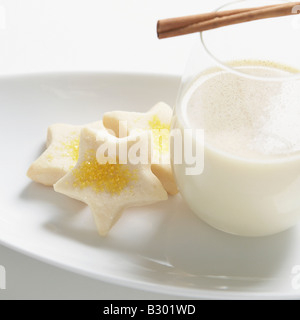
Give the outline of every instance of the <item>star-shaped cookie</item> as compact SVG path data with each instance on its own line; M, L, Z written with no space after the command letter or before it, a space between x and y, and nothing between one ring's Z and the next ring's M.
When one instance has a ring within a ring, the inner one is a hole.
M146 145L149 139L147 134L140 135L132 139L129 138L119 139L111 135L104 131L97 131L89 128L85 128L81 130L79 153L79 158L76 166L54 185L54 190L70 197L86 203L90 208L92 212L100 235L105 236L120 217L124 209L134 206L141 206L151 204L163 200L167 200L168 196L161 183L151 171L151 164L131 164L129 157L135 144ZM148 149L142 156L143 151L139 151L139 157L148 157ZM120 150L126 150L126 160L122 154L122 163L121 158Z
M177 186L173 174L170 162L170 152L169 148L170 136L170 128L172 117L172 109L166 104L162 102L157 104L146 113L129 112L121 111L116 111L105 113L103 117L103 123L106 128L112 130L117 137L123 137L131 134L135 132L140 132L146 130L152 131L152 155L154 155L154 159L159 159L162 161L152 161L152 171L159 179L168 193L172 195L178 193Z
M80 131L86 126L78 126L66 124L53 124L48 129L47 140L46 145L47 149L45 151L37 160L33 162L28 171L27 176L34 181L48 186L52 186L68 172L74 167L78 160ZM100 130L105 130L102 121L87 124L88 127Z

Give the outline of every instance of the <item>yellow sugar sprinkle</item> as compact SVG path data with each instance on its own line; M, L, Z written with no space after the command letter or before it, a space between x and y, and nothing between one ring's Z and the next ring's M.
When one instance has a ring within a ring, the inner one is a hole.
M170 124L162 123L158 116L154 115L151 121L150 119L148 123L149 126L152 131L153 139L155 150L161 154L163 154L169 152L169 148L170 128Z
M54 156L52 154L48 154L47 156L47 160L50 162L52 162L54 160Z
M61 154L65 157L68 157L74 161L74 166L78 160L79 154L79 142L80 138L79 137L75 137L65 142L62 142L63 149L62 147L63 154Z
M75 178L73 185L74 187L82 189L90 187L96 192L106 192L112 194L119 194L128 186L129 182L137 180L137 173L129 169L128 165L122 164L112 164L108 163L104 164L99 164L96 159L95 152L94 150L88 150L85 155L85 161L82 162L79 167L74 169L73 174Z

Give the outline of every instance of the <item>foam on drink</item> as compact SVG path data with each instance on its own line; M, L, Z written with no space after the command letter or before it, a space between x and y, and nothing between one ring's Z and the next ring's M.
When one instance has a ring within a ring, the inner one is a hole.
M217 71L200 78L192 85L185 97L183 104L185 111L184 116L191 127L204 129L206 145L243 158L258 158L281 157L300 151L300 81L269 81L255 80L237 75L226 71ZM271 78L286 76L287 71L273 66L263 65L265 66L245 66L239 67L240 71L256 76Z

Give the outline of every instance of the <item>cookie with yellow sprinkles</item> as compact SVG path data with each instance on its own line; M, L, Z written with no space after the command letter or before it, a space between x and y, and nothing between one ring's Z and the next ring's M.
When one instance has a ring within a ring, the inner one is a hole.
M152 157L155 161L152 160L152 172L159 178L165 189L170 195L174 195L178 193L177 186L173 174L170 162L170 128L172 117L172 110L170 106L162 102L160 102L153 107L146 113L115 111L105 113L103 117L103 123L106 128L112 130L117 137L123 137L137 132L150 131L152 132Z
M85 128L81 131L79 151L79 158L75 167L54 185L54 190L70 197L86 203L90 208L94 217L98 231L101 236L106 236L115 223L116 223L125 209L129 207L146 205L158 202L163 200L167 200L168 196L161 183L151 171L151 164L147 161L132 164L129 158L130 150L135 144L146 145L149 139L147 135L139 135L133 140L125 138L120 140L104 131L97 131L89 128ZM126 151L126 159L124 159L124 154L120 155L120 150ZM148 154L144 154L144 159L148 160ZM101 153L101 148L109 151Z
M55 124L49 126L47 136L46 149L39 158L32 163L27 172L27 176L35 182L48 186L52 186L68 172L74 167L77 162L79 153L79 141L81 129L87 126L99 130L105 130L102 121L99 121L86 125Z

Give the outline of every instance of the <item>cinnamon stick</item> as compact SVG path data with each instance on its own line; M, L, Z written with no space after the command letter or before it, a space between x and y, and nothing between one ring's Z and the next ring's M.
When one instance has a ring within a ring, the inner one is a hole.
M203 14L199 14L181 17L165 19L163 20L159 20L157 26L157 30L159 34L175 29L181 28L196 23L198 23L221 17L230 16L234 14L242 13L251 11L254 8L246 8L244 9L240 9L221 11L207 13ZM273 7L273 5L269 5L261 8L266 8Z
M294 10L300 5L300 1L291 3L261 7L231 10L195 15L191 16L159 20L157 26L157 34L159 39L167 38L182 35L209 30L231 25L263 19L280 17L300 13L300 11Z

